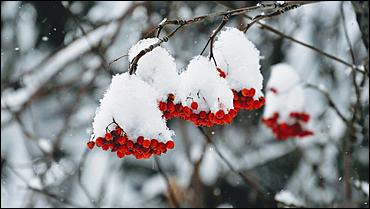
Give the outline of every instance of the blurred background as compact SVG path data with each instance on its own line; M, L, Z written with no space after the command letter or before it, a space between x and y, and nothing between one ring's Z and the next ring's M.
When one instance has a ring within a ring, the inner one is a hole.
M368 72L368 2L323 2L309 4L262 22L271 28L255 24L246 34L261 52L261 69L266 84L269 77L271 65L284 62L294 66L304 82L317 86L306 90L306 104L312 116L315 133L313 137L280 141L260 122L263 109L254 111L241 111L231 125L217 126L205 130L206 134L215 144L206 143L205 136L200 130L188 122L176 119L169 121L168 126L176 132L175 149L160 157L161 173L153 159L137 160L132 157L118 159L114 153L106 152L97 149L87 152L86 144L92 131L92 121L99 101L110 83L112 74L127 72L128 66L127 56L111 64L114 59L127 54L129 48L148 34L164 19L186 19L218 11L255 5L259 2L78 2L11 2L1 1L1 207L231 207L303 206L308 207L369 207L369 81L368 77L335 60L291 40L288 36L313 46L361 69ZM221 18L212 18L203 22L185 26L164 45L176 59L179 71L183 71L190 59L201 52L214 28L220 23ZM226 26L242 28L250 21L244 15L232 17ZM328 93L335 106L350 123L344 123L323 92ZM173 25L163 29L162 36L174 30ZM257 10L247 14L252 17L263 12ZM351 48L345 35L346 26ZM241 176L248 176L247 182Z

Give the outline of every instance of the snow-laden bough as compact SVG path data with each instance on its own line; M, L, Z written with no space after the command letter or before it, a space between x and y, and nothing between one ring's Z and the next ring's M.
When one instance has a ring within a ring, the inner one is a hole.
M213 49L214 57L217 63L217 68L219 75L225 79L233 91L234 97L234 106L236 110L243 109L251 110L260 108L264 105L265 101L262 90L263 86L263 77L260 71L260 52L251 41L249 41L243 32L235 28L228 27L221 32L214 44Z
M180 76L180 85L178 94L181 104L178 109L175 106L175 114L176 116L192 122L197 126L211 126L215 124L224 124L231 123L233 118L237 115L237 111L233 108L233 94L227 83L223 78L219 77L216 68L213 63L203 56L197 56L192 59L188 65L186 70Z
M179 106L180 101L176 96L178 91L179 75L177 71L175 60L164 47L158 46L140 58L137 64L137 69L135 74L158 91L158 98L157 98L160 109L163 113L167 120L175 116L172 113L175 111L175 105ZM147 38L140 41L130 48L129 53L129 60L130 62L143 50L158 42L160 40L157 38Z
M121 158L127 155L132 155L139 159L151 158L152 154L160 155L170 149L174 148L174 143L172 139L174 132L168 129L166 122L162 117L162 113L158 108L157 98L159 93L151 86L146 83L137 76L126 73L113 76L110 86L100 101L100 105L97 109L93 124L93 134L91 139L88 143L88 147L91 149L95 146L100 147L104 150L110 150L116 152L118 157Z
M285 140L291 137L304 137L313 135L313 131L308 129L308 124L310 120L310 114L305 109L305 94L303 85L297 72L290 65L283 63L272 66L271 75L267 85L266 102L262 120L263 123L273 131L277 139L281 140Z

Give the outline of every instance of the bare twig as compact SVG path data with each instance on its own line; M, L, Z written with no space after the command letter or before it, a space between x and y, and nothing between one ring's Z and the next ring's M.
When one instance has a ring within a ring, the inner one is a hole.
M224 16L221 23L218 26L212 33L212 34L206 44L204 48L200 54L201 55L203 54L209 43L210 43L210 50L209 59L213 59L214 62L217 67L217 64L213 54L213 48L214 40L216 36L226 24L229 21L230 15L228 14Z
M26 185L27 189L31 190L31 191L39 193L44 195L61 203L67 205L74 207L83 207L69 200L59 196L51 193L44 188L37 188L33 186L32 186L28 183L26 178L22 176L19 172L8 163L7 162L6 167L11 171Z
M329 106L334 109L334 110L341 119L346 125L349 123L349 120L343 115L330 96L330 94L328 92L317 86L312 84L308 84L308 82L305 86L309 88L311 88L320 92L326 97Z
M225 157L220 151L207 132L201 127L199 127L199 129L204 136L206 141L213 146L217 154L230 170L237 175L243 180L245 184L250 186L257 194L260 198L261 198L271 207L276 207L277 203L274 199L267 195L266 194L263 188L262 189L258 183L250 176L246 174L236 170L234 167Z
M160 164L159 160L157 156L155 156L155 162L159 172L164 178L166 182L168 190L169 196L170 201L172 202L175 208L180 208L180 205L172 188L170 181L168 177L163 170Z
M159 40L158 42L141 51L140 51L138 55L134 57L130 64L129 70L129 74L131 75L135 73L137 68L137 64L140 58L146 54L147 53L151 51L155 48L159 46L164 42L166 42L184 25L180 25L168 35L160 39Z
M156 43L143 50L134 58L130 64L129 71L130 74L134 74L136 70L139 59L147 53L151 51L155 48L159 46L164 42L167 42L169 38L170 38L183 26L203 21L207 19L218 17L226 17L219 27L219 30L221 30L231 16L234 16L244 14L244 13L259 9L271 9L282 8L294 5L296 5L292 7L296 8L301 5L313 2L303 2L299 3L295 2L288 2L284 4L277 3L265 4L259 4L255 6L241 8L222 12L218 12L212 13L207 15L199 16L186 20L169 20L165 19L155 28L158 29L157 37L159 37L161 30L167 25L178 25L178 27L172 32L169 35L162 38ZM210 43L213 45L212 41L214 38L207 41L206 47ZM214 36L219 32L217 31ZM210 49L212 50L212 46Z
M301 41L278 30L266 24L265 24L258 21L256 23L259 27L260 29L265 30L266 30L280 36L293 42L303 46L312 50L326 57L344 65L356 71L369 77L369 74L357 66L354 65L342 59L323 51L323 50L311 45ZM253 18L245 14L243 16L247 18L248 19L252 20ZM223 3L219 2L217 3L221 4ZM223 5L228 8L230 7Z

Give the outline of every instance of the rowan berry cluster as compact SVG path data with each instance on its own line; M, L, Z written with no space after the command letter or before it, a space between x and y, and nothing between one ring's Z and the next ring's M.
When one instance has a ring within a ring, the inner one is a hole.
M262 121L267 127L271 128L277 139L281 140L285 140L291 137L300 137L300 138L313 135L313 132L309 130L305 130L302 125L308 122L310 118L308 114L303 112L291 112L289 116L290 118L290 123L286 122L278 122L279 117L279 113L275 112L272 117L268 118L263 118Z
M94 149L95 145L105 151L115 152L120 159L126 156L133 155L137 159L145 159L150 158L153 154L159 156L167 152L167 150L174 148L174 143L171 139L165 143L160 141L156 139L146 139L142 136L140 136L136 139L130 139L120 126L114 122L115 128L110 131L107 127L105 136L101 136L96 138L95 142L90 140L87 144L89 149Z

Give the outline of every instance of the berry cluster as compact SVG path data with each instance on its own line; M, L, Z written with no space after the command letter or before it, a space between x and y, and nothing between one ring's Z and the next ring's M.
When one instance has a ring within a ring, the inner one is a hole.
M281 123L278 123L279 115L279 113L275 112L272 117L268 118L263 118L262 121L265 125L272 129L277 139L284 140L285 140L291 137L304 137L313 135L313 132L308 130L304 130L302 126L303 123L307 123L308 122L310 118L308 114L307 113L293 112L289 115L293 121L292 125L285 122Z
M177 117L191 122L197 126L205 126L210 127L216 124L220 125L225 124L230 124L235 116L237 115L237 111L233 109L229 110L227 114L223 110L219 110L215 113L203 111L196 113L196 111L198 108L198 102L192 102L190 106L184 106L180 103L174 105L174 95L170 94L168 97L167 102L159 102L159 108L163 113L163 117L167 120Z
M115 129L111 131L107 129L106 133L104 137L97 137L95 141L90 141L86 144L90 150L94 148L95 145L105 151L111 150L111 152L116 152L118 157L122 158L126 156L133 155L137 159L148 159L154 154L159 156L160 155L167 152L168 149L174 149L174 143L171 139L165 143L159 141L155 139L146 139L142 136L140 136L135 140L129 139L124 131L115 122L116 126Z
M243 89L239 91L233 90L234 97L233 101L234 107L238 112L239 109L243 109L250 110L258 109L261 107L265 104L265 98L261 96L258 100L254 100L253 98L255 95L256 91L254 88L246 89L248 88L243 88ZM217 71L219 72L219 76L223 78L226 78L226 74L221 68L217 67Z
M265 98L261 96L258 100L254 100L253 98L255 94L255 90L254 88L248 89L245 88L238 92L234 90L233 89L234 99L234 108L238 110L240 109L253 110L261 108L265 103Z

